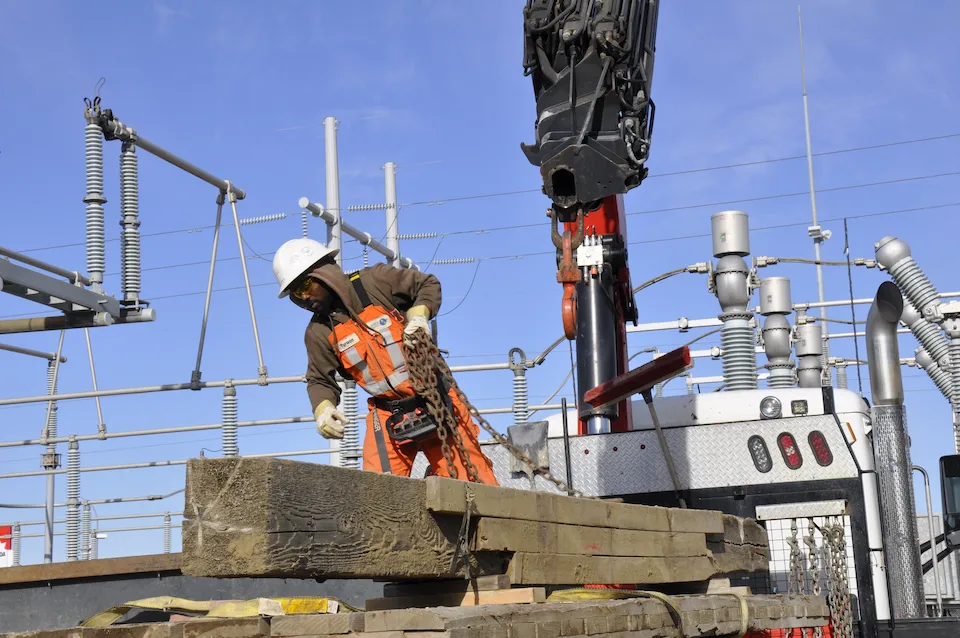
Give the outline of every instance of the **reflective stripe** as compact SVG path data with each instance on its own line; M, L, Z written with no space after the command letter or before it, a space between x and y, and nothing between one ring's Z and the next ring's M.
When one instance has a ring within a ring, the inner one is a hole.
M366 388L375 383L370 373L366 362L362 360L354 366L352 371L361 375L360 379L353 378L361 387Z
M406 362L399 343L396 342L388 344L386 348L392 364L395 369L405 369L406 366Z
M351 347L341 353L341 355L346 359L349 364L353 366L358 365L362 362L358 349L355 347Z
M403 383L409 380L409 373L404 369L395 372L389 376L388 380L377 382L372 382L365 384L361 384L367 392L374 396L380 396L389 393Z

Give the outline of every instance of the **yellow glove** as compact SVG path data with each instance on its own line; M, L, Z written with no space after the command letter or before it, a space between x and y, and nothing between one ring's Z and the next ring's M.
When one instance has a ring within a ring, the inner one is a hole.
M327 439L342 439L344 436L344 427L347 422L346 417L340 412L336 408L332 402L328 400L323 400L317 407L314 412L318 433Z
M430 334L430 329L428 321L430 317L430 311L428 307L424 305L418 305L410 308L406 313L406 324L404 330L405 340L409 340L417 331L422 329L425 335L429 338Z

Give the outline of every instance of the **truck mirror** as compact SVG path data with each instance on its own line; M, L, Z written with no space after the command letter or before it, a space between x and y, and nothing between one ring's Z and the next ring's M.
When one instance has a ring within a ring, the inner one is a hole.
M940 470L943 512L943 518L945 542L948 548L960 548L960 454L940 457Z

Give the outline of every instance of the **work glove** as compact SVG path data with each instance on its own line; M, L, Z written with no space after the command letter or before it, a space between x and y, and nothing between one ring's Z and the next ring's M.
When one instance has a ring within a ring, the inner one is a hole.
M347 422L346 417L340 412L336 408L332 402L328 400L324 400L319 404L314 412L318 433L327 439L342 439L344 436L344 427Z
M417 331L422 329L425 336L429 339L430 333L430 329L428 321L430 314L430 310L425 305L418 305L409 309L406 314L406 324L404 330L404 341L409 346L413 340L413 337Z

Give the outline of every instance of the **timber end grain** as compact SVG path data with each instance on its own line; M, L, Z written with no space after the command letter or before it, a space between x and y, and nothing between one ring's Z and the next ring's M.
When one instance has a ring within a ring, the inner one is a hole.
M330 466L268 458L225 458L221 459L193 459L188 462L183 535L183 573L190 576L233 577L354 578L407 579L463 576L462 563L454 573L449 572L460 527L460 517L430 515L425 506L426 484L420 480ZM501 574L506 570L505 556L493 552L470 557L474 575Z

